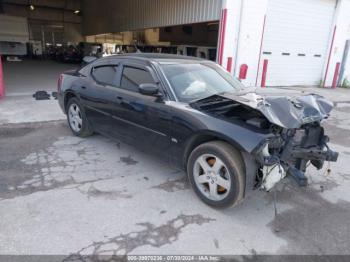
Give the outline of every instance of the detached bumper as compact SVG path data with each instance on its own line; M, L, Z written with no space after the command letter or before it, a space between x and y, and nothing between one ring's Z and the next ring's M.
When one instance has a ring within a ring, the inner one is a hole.
M280 143L281 139L270 140L258 153L257 159L262 167L262 181L263 179L262 188L269 189L280 180L284 178L284 174L279 176L271 172L265 172L266 167L279 165L281 170L285 170L286 174L294 178L300 186L307 186L307 178L305 174L309 162L318 169L322 169L325 161L336 162L338 158L338 152L331 150L327 144L329 140L328 136L324 135L324 129L318 124L305 126L305 129L298 132L290 132L290 135L284 138L285 143Z
M307 148L309 149L301 148L294 148L291 154L291 157L299 159L306 159L320 161L327 161L336 162L338 158L339 153L331 150L328 147L326 151L318 148Z
M293 158L300 159L297 163L298 169L294 167L289 168L287 173L295 179L299 186L307 186L307 178L304 173L305 171L305 159L309 160L317 169L321 169L323 167L324 161L336 162L338 158L339 153L331 150L327 146L325 150L318 148L307 148L309 149L301 148L296 148L292 151L291 155ZM303 172L299 169L303 169Z

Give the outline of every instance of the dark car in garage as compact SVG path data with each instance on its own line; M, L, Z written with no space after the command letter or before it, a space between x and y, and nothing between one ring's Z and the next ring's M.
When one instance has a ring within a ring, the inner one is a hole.
M324 133L321 121L328 117L333 105L323 97L313 94L296 97L290 97L278 95L262 95L246 88L236 79L214 62L183 56L139 53L141 54L116 55L98 59L77 70L66 72L60 76L58 86L58 100L63 111L67 114L68 123L75 136L86 137L96 132L114 139L121 139L186 170L192 186L197 195L207 204L216 207L226 207L237 204L244 198L246 190L254 188L262 188L269 191L281 180L287 176L293 177L301 187L307 185L306 168L310 164L321 170L325 161L337 161L338 154L330 149L327 144L329 139Z

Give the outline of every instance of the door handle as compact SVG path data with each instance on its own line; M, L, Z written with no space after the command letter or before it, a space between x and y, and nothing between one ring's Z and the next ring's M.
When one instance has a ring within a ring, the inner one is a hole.
M116 99L117 103L121 103L123 100L124 99L120 96L117 96Z

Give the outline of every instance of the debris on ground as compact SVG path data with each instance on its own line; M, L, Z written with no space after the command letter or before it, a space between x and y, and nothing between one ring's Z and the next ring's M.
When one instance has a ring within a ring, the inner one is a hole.
M37 100L49 100L50 98L50 94L49 94L45 91L37 91L34 95L33 93L33 97Z

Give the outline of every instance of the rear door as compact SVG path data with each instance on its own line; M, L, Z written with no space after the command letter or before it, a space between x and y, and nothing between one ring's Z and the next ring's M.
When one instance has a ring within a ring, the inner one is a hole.
M83 84L80 88L80 97L85 109L88 120L95 130L109 136L113 136L112 128L111 128L114 123L112 116L113 116L115 97L115 93L118 76L118 63L104 62L95 65L92 69L89 76L85 80Z
M136 63L123 63L121 66L121 74L119 86L117 90L116 100L114 114L114 118L122 122L120 126L119 131L124 137L128 137L135 144L139 147L143 148L145 151L155 153L168 160L168 155L170 143L169 130L170 120L169 113L169 109L165 103L165 98L162 87L153 70L151 67L140 65ZM144 83L153 83L158 85L163 96L162 98L153 96L149 96L141 94L138 89L139 85Z

